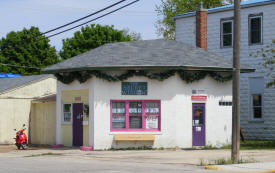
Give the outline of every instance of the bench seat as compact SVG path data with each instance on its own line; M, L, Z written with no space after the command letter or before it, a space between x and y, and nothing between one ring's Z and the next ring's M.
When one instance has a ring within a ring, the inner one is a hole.
M155 135L151 134L115 134L114 137L114 141L154 141L155 139Z

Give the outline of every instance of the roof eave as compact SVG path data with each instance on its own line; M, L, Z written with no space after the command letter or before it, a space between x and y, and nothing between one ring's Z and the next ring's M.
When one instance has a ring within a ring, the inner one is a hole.
M187 66L115 66L107 67L109 66L105 66L103 67L83 67L75 68L59 69L47 70L43 70L43 73L48 74L52 74L66 72L80 71L89 70L96 70L100 71L107 70L131 70L178 70L197 71L209 71L224 72L228 72L232 71L232 68L216 67L207 67ZM254 70L256 69L248 68L242 68L241 71L241 73L248 73L256 71Z
M51 75L47 75L49 76L42 77L28 82L21 85L20 85L10 88L0 91L0 95L2 95L13 91L29 85L34 83L39 82L43 80L45 80L49 78L54 78L55 80L55 77ZM47 73L50 74L52 73ZM20 76L23 77L25 76ZM6 77L5 79L7 79Z

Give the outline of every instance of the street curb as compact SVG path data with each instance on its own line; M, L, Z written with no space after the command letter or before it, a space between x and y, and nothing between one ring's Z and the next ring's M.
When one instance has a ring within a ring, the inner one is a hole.
M212 165L211 165L204 166L205 169L210 170L224 171L239 172L247 172L247 170L237 170L223 169L217 166ZM275 173L275 169L271 169L271 170L255 171L248 170L250 171L248 172L255 173L253 172L258 173Z
M210 165L208 165L204 167L205 169L210 170L216 170L221 171L223 169L221 168L216 166Z

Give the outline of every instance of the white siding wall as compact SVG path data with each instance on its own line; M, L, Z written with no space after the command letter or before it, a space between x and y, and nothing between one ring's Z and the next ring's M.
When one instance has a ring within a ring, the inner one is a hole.
M247 138L271 139L275 139L275 89L269 88L265 88L263 98L264 96L264 116L263 121L252 121L251 108L251 100L249 88L249 77L264 77L266 83L268 80L264 68L259 64L260 60L254 57L248 56L261 48L266 44L270 44L275 37L275 3L269 5L259 6L241 9L241 63L246 64L256 69L256 73L244 74L241 75L241 125ZM233 48L220 48L220 19L224 18L233 17L233 10L208 14L208 30L207 28L208 50L215 52L229 58L232 58ZM176 20L176 40L195 45L195 15L190 17L182 18ZM263 13L263 45L248 45L248 14Z
M59 82L58 83L58 89L57 98L59 98L62 90L72 90L85 89L88 87L90 91L89 101L90 107L90 143L96 149L105 149L113 147L117 148L124 147L142 146L146 144L152 145L154 147L163 147L167 148L172 147L192 147L192 104L191 97L192 89L205 89L208 97L206 104L206 145L218 146L223 144L227 144L231 142L231 106L219 106L219 99L231 100L231 82L219 83L209 77L191 84L187 84L177 76L175 76L161 82L143 77L133 77L127 81L148 82L148 95L144 96L129 96L121 95L121 82L108 82L104 80L96 78L93 78L82 84L76 81L69 85L65 85ZM161 132L110 132L110 100L161 100ZM115 143L113 139L114 134L119 134L126 133L142 134L147 133L156 135L156 139L154 143L120 143L122 142ZM58 124L60 125L60 119L61 113L60 108L58 108L57 117ZM57 128L57 141L60 141L61 135L60 128ZM56 99L60 102L56 106L61 107L60 99Z

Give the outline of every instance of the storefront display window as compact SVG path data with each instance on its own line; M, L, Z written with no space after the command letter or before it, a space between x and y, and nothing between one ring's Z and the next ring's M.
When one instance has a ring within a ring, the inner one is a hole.
M111 115L111 131L159 131L160 129L160 101L150 101L146 100L138 101L133 100L121 101L115 101L114 99L111 103L112 110Z

